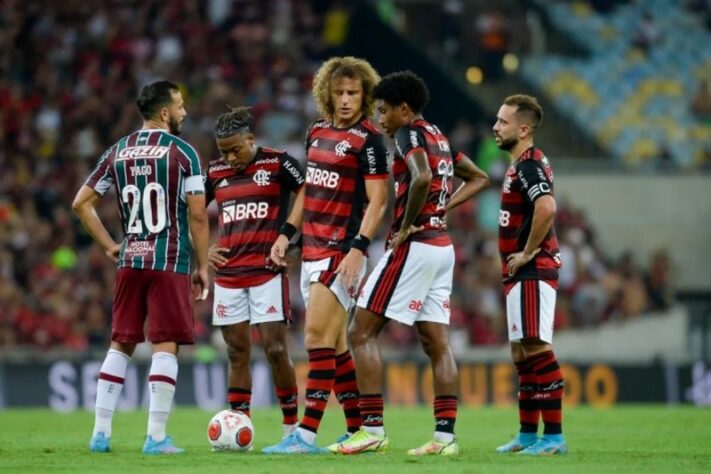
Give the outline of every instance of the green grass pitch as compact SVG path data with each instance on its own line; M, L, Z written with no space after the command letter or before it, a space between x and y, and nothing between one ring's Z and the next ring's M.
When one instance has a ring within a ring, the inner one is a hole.
M660 405L622 406L606 409L579 407L564 409L564 426L570 451L568 455L549 458L534 458L494 453L495 446L509 440L517 428L515 408L460 409L456 429L463 454L453 459L439 457L411 458L404 451L429 440L433 426L431 408L386 407L386 428L391 440L389 452L383 454L352 456L323 455L299 456L267 456L260 454L261 448L278 441L281 433L279 409L254 410L253 415L256 434L254 451L249 453L212 453L206 439L206 426L212 414L198 409L179 407L172 414L168 430L178 445L187 449L185 454L172 456L145 456L140 453L146 425L146 411L119 412L114 419L111 454L90 454L87 447L94 416L87 411L62 414L42 409L0 411L0 472L120 472L124 474L139 472L161 472L180 473L209 472L290 474L349 473L375 474L446 473L545 473L566 472L594 473L621 472L640 473L655 472L664 473L711 472L711 408L669 407ZM331 442L344 431L343 416L339 406L329 406L317 441L321 446Z

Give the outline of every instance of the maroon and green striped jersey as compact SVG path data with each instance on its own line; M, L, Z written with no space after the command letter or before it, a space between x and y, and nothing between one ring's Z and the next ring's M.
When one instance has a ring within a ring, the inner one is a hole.
M551 227L540 245L541 251L528 263L519 269L513 277L508 276L508 256L524 250L532 225L535 201L544 195L553 195L553 171L547 158L540 149L530 147L508 167L502 187L498 242L502 266L502 277L505 284L523 280L536 279L551 281L558 281L558 270L561 266L559 247L554 227Z
M320 260L348 251L352 240L358 233L364 213L368 203L365 187L365 179L388 179L387 156L382 134L374 123L363 117L358 123L346 128L337 128L330 121L321 120L314 123L308 131L306 140L307 158L306 190L304 204L303 243L302 259L306 261Z
M204 185L199 157L195 149L182 139L161 129L141 129L121 139L103 154L85 184L102 195L113 185L116 189L119 211L125 235L122 244L118 266L139 269L147 269L185 273L190 273L191 247L189 239L189 224L186 194L204 194Z

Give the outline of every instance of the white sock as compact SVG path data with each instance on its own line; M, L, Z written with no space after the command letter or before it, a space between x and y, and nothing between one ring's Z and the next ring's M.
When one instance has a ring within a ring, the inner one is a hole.
M452 433L443 432L435 431L434 434L434 439L439 442L442 443L448 443L446 444L453 442L455 439L455 435Z
M315 442L316 437L316 433L313 432L300 427L298 427L297 430L301 437L304 441L310 444L314 444Z
M155 441L161 442L166 436L166 427L175 392L175 387L178 370L178 364L176 356L170 353L164 352L155 352L152 357L152 362L149 375L150 400L149 405L149 413L147 433Z
M113 349L109 349L101 367L99 377L97 381L97 389L95 405L95 422L92 434L93 436L102 431L107 438L111 437L112 431L112 419L123 387L128 365L130 358L127 354Z
M284 436L290 434L297 428L298 424L294 423L296 424L282 424Z
M371 434L383 437L385 434L384 426L366 426L364 425L360 427L365 431Z

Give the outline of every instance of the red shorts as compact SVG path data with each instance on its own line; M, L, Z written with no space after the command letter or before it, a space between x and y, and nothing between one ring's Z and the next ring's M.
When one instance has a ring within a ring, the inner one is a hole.
M179 344L194 344L194 321L192 307L190 276L186 274L146 269L119 268L116 276L112 323L112 341L123 343L139 343L145 341L144 324L148 318L147 330L148 340L153 343L168 342L175 342Z

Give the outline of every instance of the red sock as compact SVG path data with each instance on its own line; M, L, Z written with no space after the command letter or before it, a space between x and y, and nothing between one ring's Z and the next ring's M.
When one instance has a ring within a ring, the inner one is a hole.
M316 433L319 426L334 384L335 372L335 349L331 348L326 348L322 349L314 349L308 351L309 363L309 372L306 386L305 407L304 414L299 427Z
M228 401L232 410L238 410L244 412L248 416L250 416L251 399L251 389L246 389L234 387L230 387L228 390Z
M535 398L537 391L537 380L536 375L533 371L529 359L524 359L526 360L515 363L519 378L518 403L519 408L520 430L521 433L537 433L540 413L538 402Z
M343 409L347 425L347 431L351 433L357 432L361 424L361 413L359 407L359 391L356 379L355 368L350 352L346 351L336 357L336 363L334 389L337 398Z
M384 403L382 393L376 394L362 394L361 393L359 403L363 426L368 426L379 427L383 426L383 421Z
M437 432L453 433L457 415L457 396L447 395L435 397L434 404L435 428Z
M285 425L291 425L298 422L298 394L297 387L287 388L289 389L276 388L276 394L279 400L280 407L282 411L283 417L282 423Z
M538 388L537 397L544 424L544 434L558 434L562 433L562 400L564 389L564 381L562 372L553 351L548 351L540 354L536 354L535 360L532 364L532 368L536 375Z

